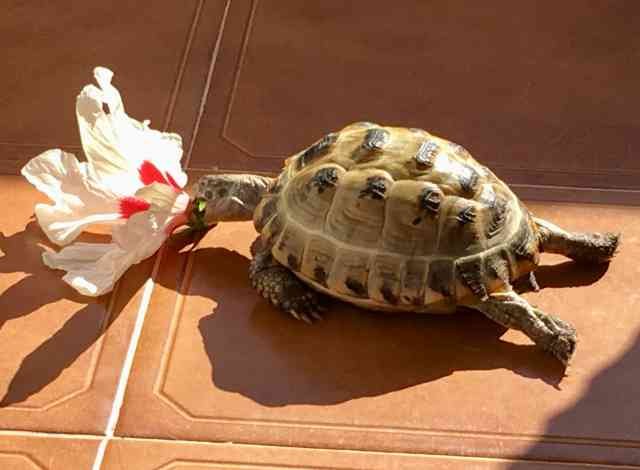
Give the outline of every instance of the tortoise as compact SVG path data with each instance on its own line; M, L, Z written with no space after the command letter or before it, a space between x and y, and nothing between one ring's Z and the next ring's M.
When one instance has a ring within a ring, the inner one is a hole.
M571 233L533 215L503 181L461 146L420 129L384 126L360 121L323 137L311 146L286 159L283 170L276 178L247 174L214 174L201 177L192 190L190 225L201 229L225 221L252 220L259 236L253 244L249 275L252 286L270 303L294 317L312 323L326 308L327 295L367 309L394 312L454 313L459 306L475 309L503 326L524 332L534 343L567 365L576 346L576 331L572 325L529 304L519 293L538 288L533 274L542 252L558 253L582 263L607 263L617 250L620 233Z

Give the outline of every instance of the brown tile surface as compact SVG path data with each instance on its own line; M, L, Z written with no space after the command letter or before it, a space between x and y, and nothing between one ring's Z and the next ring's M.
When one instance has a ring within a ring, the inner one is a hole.
M112 441L109 445L102 470L237 470L241 469L272 470L298 469L315 470L388 470L392 469L421 470L517 470L575 470L576 465L554 462L516 461L504 459L490 459L432 455L413 455L409 454L290 448L271 446L258 446L250 445L177 443L128 439ZM619 467L604 465L589 466L590 470L614 470Z
M640 204L640 167L634 153L640 142L637 113L640 70L635 62L640 3L628 2L493 2L490 8L462 1L430 2L411 1L394 10L381 0L302 2L234 0L139 3L69 1L64 5L9 2L0 16L0 33L8 65L0 76L3 116L0 137L0 173L16 174L28 159L49 148L62 147L81 156L73 102L96 64L113 68L129 114L183 135L187 154L195 131L194 153L186 158L193 174L213 170L277 172L285 156L309 144L323 133L357 120L422 127L461 143L528 198ZM640 357L636 258L640 257L640 208L592 205L532 204L536 212L576 230L623 230L623 251L608 269L582 269L555 256L546 256L538 277L544 291L526 295L532 302L574 323L580 334L579 349L566 378L554 360L535 349L522 334L504 330L470 311L454 317L373 314L336 303L322 323L310 327L287 318L267 305L248 285L249 245L255 235L249 223L228 224L212 231L192 255L171 247L163 256L116 435L108 447L103 469L307 469L566 470L590 465L591 469L640 468L640 403L636 365ZM92 300L77 295L39 259L47 241L31 217L33 205L45 199L18 176L0 176L0 332L0 469L84 470L92 467L98 439L13 431L103 434L141 298L141 288L153 270L154 258L130 269L114 295ZM168 442L163 439L237 443Z
M301 2L242 1L231 2L203 120L191 164L193 168L278 171L283 157L308 145L322 134L360 120L427 128L468 147L477 158L489 165L510 182L524 185L519 191L535 198L549 190L548 197L578 200L640 200L637 193L561 191L557 186L639 190L640 167L635 156L640 139L637 129L640 94L636 92L640 69L634 59L640 24L640 2L541 1L524 4L507 0L494 1L490 8L479 2L404 2L402 8L390 8L384 0ZM550 185L555 188L533 189L525 185Z
M61 437L7 434L0 434L0 469L5 470L91 470L98 444L98 439L85 439Z
M152 260L131 270L125 282L121 283L117 295L92 299L80 296L61 280L62 272L50 270L41 262L41 253L47 244L46 237L34 221L30 219L35 204L47 200L20 176L0 176L0 193L4 209L0 214L0 342L3 352L0 358L0 429L14 429L99 434L104 431L120 370L139 302L140 287L149 274ZM97 235L84 240L101 238Z
M118 428L117 435L390 451L437 453L491 457L517 457L524 454L533 459L573 460L640 465L640 399L636 391L640 299L634 286L638 268L640 226L638 209L622 207L533 204L533 210L574 230L623 229L625 240L621 254L607 269L582 269L555 256L545 256L538 277L544 291L527 297L549 312L555 312L575 325L580 335L579 348L567 377L553 359L535 349L521 333L505 331L479 315L467 312L454 317L373 314L336 304L323 322L311 327L284 316L267 305L248 285L249 245L255 235L249 223L224 224L211 232L192 256L170 250L161 265Z
M197 73L198 61L185 67L193 52L195 59L204 53L209 54L209 44L196 43L193 39L199 20L205 21L204 32L208 37L210 25L218 25L214 18L203 16L202 1L160 2L143 6L134 2L87 2L83 0L72 0L62 7L57 3L7 2L0 17L0 37L6 46L6 66L0 76L0 87L3 91L0 101L4 119L0 131L0 172L15 174L28 159L47 148L62 147L78 153L79 139L75 117L75 98L84 84L92 82L92 68L97 65L109 66L116 74L115 83L122 92L129 113L139 119L151 119L153 127L162 127L174 110L178 110L182 126L180 130L187 139L198 107L203 84L199 76L206 76L206 63Z

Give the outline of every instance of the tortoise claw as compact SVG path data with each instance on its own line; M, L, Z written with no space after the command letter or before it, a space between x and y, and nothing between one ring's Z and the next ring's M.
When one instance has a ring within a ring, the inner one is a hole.
M298 320L301 320L301 316L295 310L291 310L287 313L289 313L295 318Z

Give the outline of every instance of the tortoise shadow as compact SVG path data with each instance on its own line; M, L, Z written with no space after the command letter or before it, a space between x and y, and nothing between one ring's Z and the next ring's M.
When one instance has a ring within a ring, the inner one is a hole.
M219 303L215 312L201 319L199 326L206 352L214 368L213 381L219 388L243 394L258 402L273 406L295 403L337 403L361 396L374 396L443 377L457 370L483 370L506 368L524 376L541 380L557 387L563 376L561 368L552 360L532 346L520 346L499 340L505 330L473 312L463 312L454 317L410 315L392 316L368 313L337 302L325 321L312 327L296 322L272 308L251 289L247 280L248 258L223 248L197 249L198 255L226 268L213 270L209 275L212 280L200 294L212 297ZM71 316L49 337L23 359L0 402L1 408L25 401L55 380L106 332L144 282L154 258L131 268L118 288L117 301L109 308L111 294L94 299L81 296L60 280L60 272L42 269L40 246L49 244L37 224L31 220L22 231L7 237L0 233L0 273L27 273L3 292L0 328L6 321L46 311L43 307L63 299L86 304ZM573 263L563 263L557 272L543 267L538 275L541 286L584 285L596 281L605 272L576 269ZM104 241L104 236L88 234L81 241ZM272 380L283 376L287 380Z
M249 259L237 253L221 248L206 248L197 251L198 265L217 266L206 275L209 283L204 291L190 291L190 295L205 295L213 298L218 304L212 313L200 319L198 326L202 337L203 345L212 367L212 382L219 389L240 394L266 406L282 406L290 404L324 405L341 403L355 398L376 396L446 377L457 371L505 369L533 380L541 380L557 389L564 376L564 369L556 360L532 345L520 345L501 340L505 329L473 311L461 309L457 314L444 316L412 314L394 315L368 312L334 300L324 320L311 326L288 317L272 307L250 288L247 278ZM599 276L585 277L581 269L561 263L559 276L554 275L552 266L542 272L545 285L552 285L560 278L570 285L582 285Z
M536 278L541 289L550 288L563 288L587 286L595 283L605 275L609 268L609 263L604 263L596 265L587 265L571 261L564 261L560 263L552 265L540 265L535 271Z

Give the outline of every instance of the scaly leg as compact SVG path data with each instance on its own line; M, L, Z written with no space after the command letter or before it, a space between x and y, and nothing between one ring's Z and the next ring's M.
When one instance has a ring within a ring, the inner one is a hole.
M320 320L323 308L321 295L302 282L286 267L276 261L269 250L263 247L259 240L252 245L251 250L254 256L250 264L249 275L252 285L264 298L268 300L276 307L298 319L310 323L314 320Z
M564 255L578 262L591 263L597 263L608 262L614 255L618 246L621 235L608 232L604 233L574 233L568 232L553 224L543 219L533 218L538 226L541 237L541 250L545 252L555 253Z
M510 291L503 293L492 293L487 300L467 306L480 311L491 319L505 327L521 331L529 337L533 342L544 350L550 352L566 366L571 358L575 348L577 339L575 329L567 323L532 306L523 298L514 292Z

